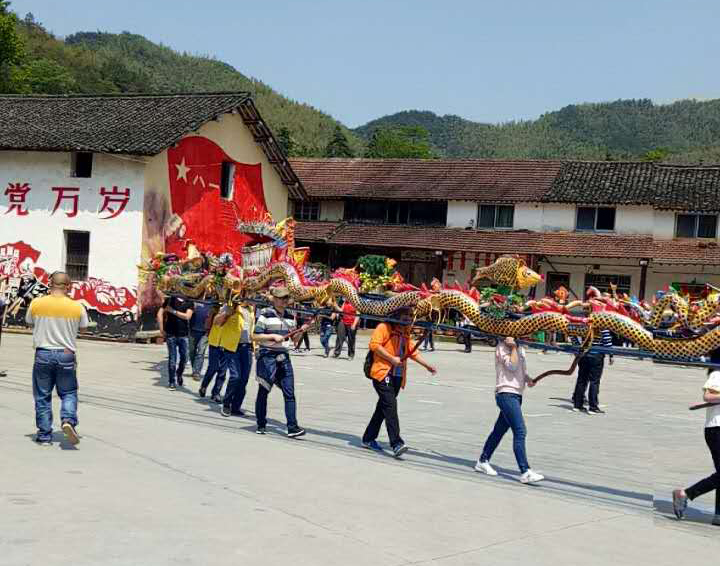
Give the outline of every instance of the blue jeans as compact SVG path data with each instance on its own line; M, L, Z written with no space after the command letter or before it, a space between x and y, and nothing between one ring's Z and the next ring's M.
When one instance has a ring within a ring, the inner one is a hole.
M249 379L252 363L252 348L250 344L239 344L236 352L232 352L225 350L224 354L228 360L228 368L230 376L227 387L225 396L223 400L224 407L229 408L232 413L237 413L240 409L246 393L246 387Z
M507 430L512 428L513 436L513 451L521 473L525 473L530 467L527 460L525 443L526 435L526 428L521 408L522 402L522 396L514 393L497 393L496 398L496 404L501 410L493 430L486 440L480 459L483 463L489 461Z
M204 359L208 344L208 336L204 333L197 333L191 332L189 338L189 357L193 376L199 376L202 372L204 361Z
M294 393L294 373L289 354L284 354L284 361L276 361L273 352L265 355L261 354L257 362L257 372L258 376L279 387L283 395L288 430L298 427L296 412L296 401ZM267 423L267 402L269 390L259 384L255 407L256 418L258 427L264 428Z
M188 348L188 337L180 337L167 335L166 340L168 352L168 381L170 385L174 385L177 377L181 379L187 362Z
M52 392L55 387L61 400L61 409L60 414L62 422L69 422L76 427L78 423L77 411L78 395L78 384L76 374L76 356L71 350L56 350L36 349L32 374L33 394L35 402L37 434L37 441L52 440Z
M332 335L333 329L332 324L327 324L321 327L320 336L320 341L326 353L329 353L330 347L330 339Z
M219 395L224 384L228 361L225 355L225 350L218 346L209 346L209 358L207 370L201 384L201 389L207 389L212 380L216 377L216 381L211 393L211 396Z

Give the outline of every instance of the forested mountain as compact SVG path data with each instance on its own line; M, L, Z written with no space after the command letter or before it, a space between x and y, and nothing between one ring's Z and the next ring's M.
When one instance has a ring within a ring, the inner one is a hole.
M0 88L0 92L61 94L66 93L161 93L182 92L249 91L263 116L277 134L283 129L290 135L294 155L322 155L327 145L332 141L338 125L347 138L350 148L356 153L361 152L364 145L359 138L330 116L306 104L300 103L281 95L259 80L247 77L226 63L208 57L176 52L167 47L156 44L139 35L128 33L115 34L96 32L84 32L73 34L63 40L55 37L29 14L23 20L15 18L15 25L21 46L21 54L12 74L14 78Z
M354 130L368 141L375 129L419 126L428 130L431 144L437 154L448 157L614 159L648 159L681 163L720 163L720 100L701 101L685 100L665 105L658 105L647 99L590 104L570 105L558 111L547 113L536 120L512 122L496 125L474 122L452 115L441 116L425 111L404 111L375 120Z
M681 163L720 163L720 100L702 101L686 100L660 106L647 99L571 105L532 120L493 124L478 123L451 115L441 116L425 111L407 111L380 118L352 131L330 116L311 106L288 99L259 80L248 77L227 64L210 57L178 52L131 33L80 32L63 39L56 38L28 13L23 20L12 14L8 0L0 0L0 93L144 93L242 91L251 92L259 109L291 156L448 157L604 159L643 159Z

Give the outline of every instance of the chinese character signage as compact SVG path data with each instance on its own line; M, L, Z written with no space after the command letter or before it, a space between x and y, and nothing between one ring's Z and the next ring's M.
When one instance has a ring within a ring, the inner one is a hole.
M26 199L32 190L34 195L39 191L45 191L52 196L51 200L52 204L50 215L63 214L70 219L77 216L81 202L80 187L74 187L56 186L38 189L25 182L17 181L9 182L3 193L6 199L7 208L5 215L27 216L31 214ZM98 191L94 191L95 195L102 197L97 212L99 219L106 220L116 218L124 212L131 198L131 188L114 186L110 187L101 186Z

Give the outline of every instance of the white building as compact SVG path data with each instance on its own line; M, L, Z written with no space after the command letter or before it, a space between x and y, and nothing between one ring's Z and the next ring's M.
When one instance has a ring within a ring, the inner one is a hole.
M0 283L4 294L16 300L20 287L41 286L53 270L66 270L75 281L73 295L83 301L102 331L117 332L117 326L132 322L143 309L153 310L159 300L153 288L138 291L138 263L159 252L178 252L191 240L203 251L240 253L241 247L252 240L234 230L239 220L261 219L267 213L280 220L288 214L288 197L303 198L304 191L247 93L223 93L215 94L111 96L0 96ZM20 319L25 301L17 301L10 318Z
M448 282L467 282L473 267L487 264L500 254L515 253L525 256L529 264L546 276L546 282L538 286L535 293L540 297L562 284L579 297L590 284L606 291L612 282L625 292L645 298L671 284L681 284L689 291L700 291L708 284L720 287L720 256L717 215L720 208L720 167L683 167L640 163L468 160L291 159L291 163L311 199L296 202L297 238L313 246L314 259L336 266L351 265L360 254L379 253L400 259L400 272L413 283L429 282L433 276Z

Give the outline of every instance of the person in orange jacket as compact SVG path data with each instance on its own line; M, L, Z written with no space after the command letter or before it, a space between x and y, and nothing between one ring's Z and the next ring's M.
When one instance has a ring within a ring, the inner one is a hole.
M385 422L393 454L397 458L407 451L407 447L401 437L397 405L397 397L401 389L405 387L407 370L407 358L409 357L427 369L432 375L436 375L436 368L424 360L415 350L415 346L410 337L412 314L410 308L400 308L391 315L400 323L380 323L374 331L368 347L373 354L373 362L370 372L373 387L378 395L378 400L375 410L362 438L362 443L365 448L382 451L377 439L383 420Z

